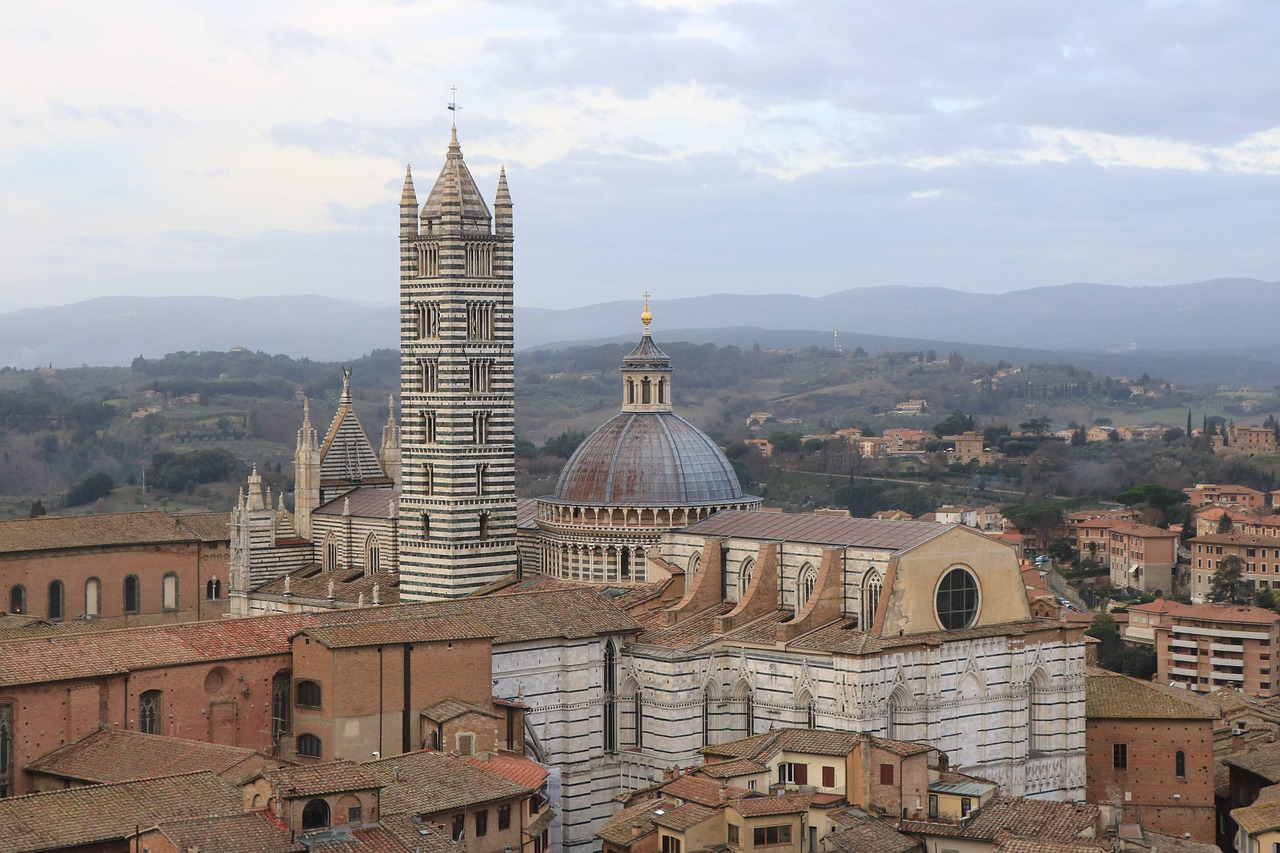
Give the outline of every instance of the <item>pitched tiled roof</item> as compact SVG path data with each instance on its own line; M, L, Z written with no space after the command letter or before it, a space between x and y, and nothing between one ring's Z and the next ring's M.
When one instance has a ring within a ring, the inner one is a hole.
M735 510L717 512L708 518L687 527L682 532L708 536L747 538L841 546L886 549L894 551L908 550L955 529L956 525L944 525L928 522L832 517L787 513L769 513Z
M88 786L0 800L0 853L24 853L114 841L128 837L140 826L151 827L176 818L239 814L243 808L243 797L235 787L208 772L156 779Z
M399 841L396 835L377 825L354 827L340 827L319 836L312 836L309 841L311 853L404 853L417 847L407 847Z
M279 615L86 633L44 639L22 640L0 643L0 686L67 680L156 667L290 652L288 637L315 622L315 617L307 614Z
M375 789L381 787L380 781L357 764L348 760L337 760L328 762L276 769L262 774L277 789L281 797L291 799L328 794Z
M993 853L1098 853L1098 851L1107 851L1112 849L1099 841L1063 842L1048 841L1039 839L1014 837L1013 836L997 839L993 847Z
M759 753L763 746L769 742L774 736L774 732L765 732L723 743L709 745L699 750L705 755L711 755L736 758L744 758L753 757Z
M1111 530L1122 534L1147 538L1175 538L1179 535L1172 531L1141 523L1121 520L1116 520L1111 525Z
M302 853L307 850L306 846L292 839L291 831L276 824L263 813L252 813L165 821L156 828L163 835L180 851L195 849L202 851L218 851L251 850L255 853Z
M705 806L716 807L723 803L726 797L753 796L756 792L734 787L722 787L721 782L692 774L679 777L662 786L663 794L689 802L694 802Z
M538 505L538 500L534 498L516 498L516 525L517 529L537 530L536 520Z
M495 643L510 643L552 638L578 639L604 634L638 631L640 624L613 605L600 589L585 587L554 587L473 598L464 598L387 607L332 611L316 615L317 623L322 626L407 619L434 619L449 615L467 615L496 630Z
M748 775L753 775L768 770L766 766L756 761L745 759L732 759L704 765L697 771L701 774L714 779L722 779Z
M385 786L381 795L382 814L408 814L427 815L483 803L527 797L533 791L532 787L515 783L477 765L438 752L422 751L366 763L361 766Z
M397 489L359 487L323 504L315 510L315 514L334 516L349 515L353 517L383 519L392 519L397 517L398 504L401 492Z
M366 606L374 605L374 587L378 587L378 605L399 605L399 577L393 572L379 572L367 575L360 569L341 569L325 572L318 564L312 563L284 575L278 576L255 590L256 595L280 598L284 597L287 576L289 592L295 604L307 600L324 601L328 599L329 583L333 583L334 600L349 605L359 604L363 595L363 601Z
M27 770L86 782L101 783L116 782L203 771L221 774L256 757L268 760L267 756L250 749L123 730L108 729L98 731L49 753L27 765Z
M1280 615L1268 609L1246 605L1208 603L1191 605L1173 601L1164 601L1161 609L1153 612L1162 612L1175 617L1228 622L1236 622L1252 624L1269 624L1280 621ZM1158 601L1146 606L1149 611Z
M1086 719L1159 719L1212 720L1219 716L1217 707L1187 691L1143 681L1124 675L1095 671L1086 675Z
M811 792L789 791L773 796L748 797L733 800L731 805L745 817L754 817L789 814L807 811L816 794Z
M668 811L677 807L673 800L659 799L646 799L621 810L606 820L605 824L595 833L596 837L620 846L626 846L635 838L640 837L653 831L657 811Z
M993 839L1005 828L1048 841L1077 841L1088 837L1089 833L1097 831L1100 813L1098 805L1076 802L1059 802L1010 797L996 797L986 802L961 832L962 838Z
M1258 803L1231 811L1231 817L1248 833L1252 834L1274 829L1280 828L1280 800L1272 800Z
M833 849L845 853L909 853L921 849L922 845L915 839L898 833L889 822L876 818L856 809L848 809L832 813L830 817L835 826L824 838Z
M1265 779L1272 783L1280 783L1280 744L1270 744L1261 747L1231 754L1223 757L1221 761L1226 765L1248 771Z
M430 720L439 723L446 722L467 713L477 713L489 716L498 716L488 707L465 702L457 699L449 698L436 703L422 710L421 714Z
M428 821L420 821L415 815L400 815L390 816L382 815L380 821L382 828L399 842L405 850L417 853L463 853L463 845L450 839L448 829L434 824Z
M713 817L718 813L718 809L711 808L692 802L688 802L661 815L654 815L653 822L657 825L679 831L684 831Z
M316 626L306 628L300 632L331 649L393 644L434 642L438 641L491 638L499 630L497 626L487 626L468 613L436 614L426 619L401 619L322 627Z
M497 753L488 755L487 759L479 756L470 756L463 760L467 761L517 784L532 789L539 789L546 780L550 771L528 758L518 755Z
M230 515L226 513L189 514L174 516L158 511L72 516L43 516L35 518L0 521L0 553L13 553L142 544L229 540Z

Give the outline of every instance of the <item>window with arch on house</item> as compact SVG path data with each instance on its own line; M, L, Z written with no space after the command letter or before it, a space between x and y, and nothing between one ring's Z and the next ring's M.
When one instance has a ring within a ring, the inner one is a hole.
M177 610L179 605L179 580L176 573L170 572L165 574L162 580L162 606L164 610L169 611Z
M476 465L475 474L475 495L479 497L484 495L485 489L485 482L488 466L482 463Z
M11 614L18 615L27 613L27 599L25 587L20 584L10 587L8 609Z
M101 582L99 578L95 577L91 577L85 581L85 614L86 618L93 618L101 615Z
M1180 779L1186 777L1186 756L1184 751L1179 750L1175 754L1175 776Z
M212 601L221 599L221 581L215 576L207 580L206 589L206 598Z
M871 630L882 592L883 581L878 571L872 570L866 574L863 582L860 627L864 630Z
M470 364L470 389L472 393L489 393L492 389L492 361L484 359L471 359Z
M478 524L478 538L483 541L489 537L490 514L486 511L479 513Z
M610 754L617 752L617 733L616 654L613 643L606 641L604 645L602 670L603 706L603 723L602 727L604 752Z
M327 828L330 826L330 807L324 799L316 798L308 802L303 808L302 821L302 827L303 831ZM302 754L301 745L302 738L299 738L299 753ZM307 734L302 737L312 737Z
M296 753L300 756L318 758L322 757L323 752L322 741L318 736L309 733L305 733L298 736L296 742Z
M125 577L123 584L123 608L125 614L137 614L140 610L140 583L137 576L132 574Z
M332 533L328 533L325 538L322 553L322 569L327 572L334 571L338 568L338 560L339 554L337 537Z
M280 738L291 730L291 706L290 695L292 680L291 670L281 670L274 675L272 681L272 736L273 742L279 742Z
M429 513L423 512L421 516L422 539L426 540L430 538L431 534L430 516Z
M437 426L435 414L428 412L424 412L422 416L423 430L423 438L426 443L431 444L435 443L437 439Z
M158 690L150 690L142 693L139 699L138 722L138 732L149 734L161 734L162 692Z
M371 534L367 537L365 551L365 574L369 575L377 573L381 570L379 542L375 534Z
M434 486L434 466L430 463L423 463L423 491L425 495L430 496L433 494Z
M667 404L667 396L666 392L667 386L667 381L664 379L659 379L657 385L657 402L660 404Z
M1033 674L1028 683L1029 741L1029 750L1033 753L1048 753L1054 749L1053 738L1055 727L1054 701L1048 676L1043 670L1037 669Z
M322 693L320 684L310 680L300 680L296 687L296 704L303 707L318 708L322 707Z
M803 609L808 603L813 593L816 584L817 570L807 561L801 568L797 578L797 584L796 607L797 611Z
M694 552L689 558L687 564L687 573L691 576L696 575L700 568L701 558L702 557L701 552Z
M50 620L58 621L65 618L65 590L62 580L53 580L48 587L48 598L47 615Z
M740 601L745 598L753 577L755 565L755 560L749 557L744 559L739 569L738 600Z
M478 445L488 444L491 413L486 411L479 411L474 413L473 418L473 442Z
M649 377L643 377L640 384L641 392L641 404L652 404L652 383Z
M420 338L438 338L440 333L440 305L430 302L418 304L418 329Z

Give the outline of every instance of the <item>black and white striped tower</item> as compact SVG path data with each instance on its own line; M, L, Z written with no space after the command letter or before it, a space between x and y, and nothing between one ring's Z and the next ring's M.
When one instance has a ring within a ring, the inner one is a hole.
M399 568L401 601L418 601L465 595L515 569L514 412L512 206L504 171L499 181L492 215L464 162L455 127L439 177L419 212L411 175L407 172L401 202L400 246L402 494L399 504Z

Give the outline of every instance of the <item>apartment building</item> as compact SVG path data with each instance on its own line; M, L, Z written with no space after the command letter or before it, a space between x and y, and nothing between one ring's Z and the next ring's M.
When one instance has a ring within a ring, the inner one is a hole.
M1210 504L1227 507L1243 507L1252 509L1263 508L1266 504L1266 494L1246 486L1198 483L1183 490L1187 495L1192 507L1196 508Z
M1191 595L1194 601L1206 601L1213 577L1223 559L1229 556L1239 557L1244 562L1242 578L1256 590L1280 588L1280 537L1234 532L1198 536L1189 541L1191 553Z
M1272 660L1273 650L1280 646L1280 615L1268 609L1242 605L1214 604L1187 605L1162 599L1130 608L1130 632L1140 628L1151 632L1157 653L1157 681L1206 693L1220 687L1230 687L1265 699L1280 694Z

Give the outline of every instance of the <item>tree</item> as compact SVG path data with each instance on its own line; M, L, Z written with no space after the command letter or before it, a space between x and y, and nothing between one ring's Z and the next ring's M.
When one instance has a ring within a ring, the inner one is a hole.
M1047 417L1038 417L1019 424L1019 429L1023 432L1041 436L1049 433L1052 420Z
M1166 487L1156 483L1146 483L1126 490L1116 495L1116 501L1131 507L1142 506L1150 508L1157 517L1154 522L1165 528L1175 518L1175 507L1189 499L1183 491Z
M1211 585L1208 595L1209 601L1236 604L1243 603L1252 599L1253 595L1252 587L1243 578L1244 561L1238 555L1228 555L1221 560L1211 579Z
M974 430L975 426L974 419L957 408L946 418L933 426L932 430L939 439L949 435L955 435Z
M1031 531L1035 533L1038 548L1042 549L1046 547L1050 534L1063 526L1063 516L1061 506L1055 503L1036 503L1008 507L1002 510L1004 517L1021 531Z
M1229 512L1224 509L1218 523L1216 532L1220 534L1232 532L1234 525L1233 520Z
M545 455L568 459L577 448L586 438L586 434L580 431L563 431L559 436L545 440L542 450Z
M76 506L86 504L109 495L114 487L114 483L111 477L103 472L88 477L72 486L67 492L66 501L67 506Z
M29 517L34 518L46 515L47 511L41 499L37 499L31 504Z
M1055 538L1050 541L1046 548L1046 553L1059 563L1065 563L1070 561L1073 555L1073 550L1070 544L1066 539L1060 538Z
M768 438L769 442L773 447L774 451L791 452L796 452L800 451L802 444L802 439L800 434L783 430L772 432Z
M1162 436L1164 443L1169 444L1182 438L1185 434L1182 428L1176 427L1165 430Z

